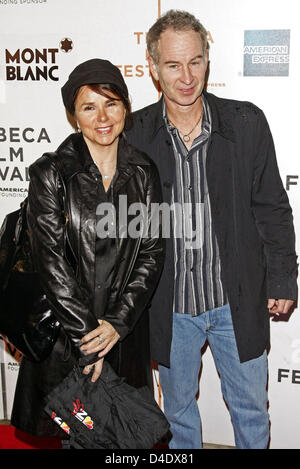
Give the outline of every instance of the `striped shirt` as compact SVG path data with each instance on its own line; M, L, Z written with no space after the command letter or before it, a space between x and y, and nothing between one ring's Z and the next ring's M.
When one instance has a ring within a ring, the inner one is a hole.
M222 306L226 303L226 295L223 288L221 278L221 266L217 240L212 226L211 209L206 177L206 162L208 145L211 133L211 113L207 102L202 94L203 109L202 128L201 134L193 141L191 148L187 149L181 138L178 130L168 120L165 103L163 107L163 115L167 128L172 140L175 162L175 180L172 191L173 217L172 221L174 244L175 278L173 307L175 312L188 313L194 316L198 315L208 310Z

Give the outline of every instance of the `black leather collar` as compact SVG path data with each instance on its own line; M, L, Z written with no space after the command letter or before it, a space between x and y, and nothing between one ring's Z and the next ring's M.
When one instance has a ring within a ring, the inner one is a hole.
M58 148L57 153L62 162L64 172L66 179L73 177L75 174L83 172L89 172L93 161L82 134L75 133L68 136ZM150 165L150 160L144 153L127 143L125 137L120 137L118 148L118 165L119 177L124 173L127 177L136 171L136 165Z

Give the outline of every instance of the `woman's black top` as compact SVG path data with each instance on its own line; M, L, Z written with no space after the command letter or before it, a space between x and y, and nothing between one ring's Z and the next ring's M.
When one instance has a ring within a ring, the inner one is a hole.
M101 318L104 314L103 308L106 304L109 296L112 274L115 266L116 252L116 238L111 234L115 227L115 221L112 213L109 215L107 210L102 210L100 214L96 216L96 232L95 255L95 284L94 307L94 313L97 318ZM82 149L84 157L87 163L90 163L90 171L99 183L97 192L95 195L99 204L105 203L109 203L112 208L113 201L113 188L118 176L118 169L116 172L108 190L106 192L103 185L102 176L97 166L91 156L86 142L82 138ZM108 221L101 224L101 219ZM105 232L108 235L104 236Z

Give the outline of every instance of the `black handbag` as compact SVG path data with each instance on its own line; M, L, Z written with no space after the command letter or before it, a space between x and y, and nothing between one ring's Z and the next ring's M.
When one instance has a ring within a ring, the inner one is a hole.
M124 379L117 375L108 362L104 360L102 372L99 379L95 383L91 382L91 376L82 374L82 370L77 365L69 374L45 399L46 405L44 409L51 419L64 430L72 448L77 449L150 449L166 435L169 429L169 423L153 397L149 387L136 388L127 384Z
M57 339L60 330L60 326L41 286L38 272L34 270L27 228L26 214L27 206L27 199L25 199L18 210L7 215L2 225L0 233L0 334L16 347L26 357L34 361L41 361L49 355ZM62 202L62 212L67 213L65 207L65 199L66 191L60 170L59 189Z

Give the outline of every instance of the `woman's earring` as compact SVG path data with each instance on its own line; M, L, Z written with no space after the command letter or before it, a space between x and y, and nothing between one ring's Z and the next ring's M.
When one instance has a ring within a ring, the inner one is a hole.
M80 133L81 133L81 129L79 125L77 123L77 132Z

